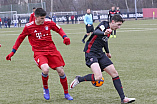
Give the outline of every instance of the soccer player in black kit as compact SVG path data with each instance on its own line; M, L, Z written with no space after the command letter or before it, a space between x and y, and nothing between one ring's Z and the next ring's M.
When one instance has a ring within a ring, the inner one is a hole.
M124 103L130 103L135 101L135 98L129 98L125 97L120 79L118 73L115 68L112 62L109 58L111 58L111 55L109 51L108 44L108 40L112 31L112 30L116 30L116 29L120 28L120 27L124 21L120 15L114 15L111 20L111 22L106 21L102 21L96 28L95 30L86 43L84 50L85 54L86 65L92 70L93 74L89 74L82 77L80 76L76 76L75 78L72 82L70 86L70 89L72 89L81 82L86 81L96 81L101 80L102 76L102 72L105 71L112 77L113 82L114 86L118 93L121 99L121 102ZM105 50L105 52L102 51L103 47Z
M111 22L112 17L117 13L114 6L113 5L109 11L108 16L108 21ZM114 30L114 35L112 35L113 33L112 31L110 38L114 38L112 37L116 38L116 30Z

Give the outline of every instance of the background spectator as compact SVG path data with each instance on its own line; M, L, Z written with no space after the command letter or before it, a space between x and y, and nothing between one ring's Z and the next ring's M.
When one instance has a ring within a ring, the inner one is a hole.
M11 22L11 20L9 16L7 20L8 24L9 29L10 28Z
M53 20L56 24L56 17L55 12L53 16Z
M71 15L71 19L73 25L74 23L74 15Z
M0 28L2 28L1 24L2 22L1 17L0 19Z
M7 29L7 18L5 16L4 21L4 25Z
M21 19L19 15L18 20L18 28L20 24L20 28L21 26Z
M67 24L69 24L69 15L66 15Z
M75 15L75 25L77 22L78 15Z

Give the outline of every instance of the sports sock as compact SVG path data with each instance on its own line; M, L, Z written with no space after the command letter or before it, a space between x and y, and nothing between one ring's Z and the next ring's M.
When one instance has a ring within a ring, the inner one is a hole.
M85 33L83 40L85 40L86 39L88 35L86 34Z
M113 34L113 30L112 29L111 36Z
M95 81L94 74L89 74L87 75L82 77L78 77L79 82L88 81Z
M61 83L64 90L64 94L67 94L68 92L68 85L66 75L65 74L62 76L60 76L60 83Z
M116 30L114 30L114 35L116 35Z
M123 86L122 88L121 82L119 76L118 76L114 78L112 78L113 82L114 85L121 99L122 100L123 100L125 96L123 90Z
M48 76L49 78L48 74L43 74L42 72L42 76L43 86L45 89L48 89Z

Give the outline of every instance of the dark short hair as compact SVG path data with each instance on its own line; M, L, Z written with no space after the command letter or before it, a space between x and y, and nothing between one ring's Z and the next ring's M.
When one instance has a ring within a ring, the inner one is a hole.
M37 8L35 11L35 16L37 17L42 16L46 16L46 11L45 10L41 8Z
M118 14L116 14L111 18L111 22L113 20L116 22L122 22L122 23L126 20L122 20L124 19Z
M34 6L33 9L36 9Z

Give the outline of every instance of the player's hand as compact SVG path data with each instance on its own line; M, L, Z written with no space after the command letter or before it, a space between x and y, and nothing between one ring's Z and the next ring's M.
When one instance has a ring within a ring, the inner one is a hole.
M91 26L89 23L88 26Z
M111 58L111 54L110 53L106 53L107 57L110 58Z
M7 54L6 60L10 60L11 62L11 58L14 54L14 52L11 52L8 56Z
M103 34L106 35L111 34L112 30L110 29L106 29L105 33Z
M64 44L69 45L70 43L70 38L66 37L65 37L63 41Z

